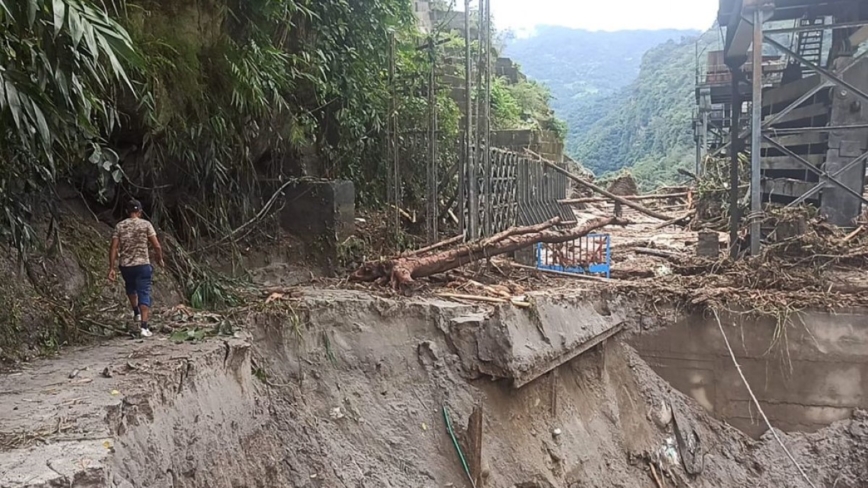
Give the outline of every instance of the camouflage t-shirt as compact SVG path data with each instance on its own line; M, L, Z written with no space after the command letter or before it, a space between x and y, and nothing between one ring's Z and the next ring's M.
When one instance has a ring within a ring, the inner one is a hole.
M114 231L113 238L119 239L119 265L122 267L130 267L150 264L148 242L149 244L149 237L157 235L152 225L149 221L138 218L128 218L117 224Z

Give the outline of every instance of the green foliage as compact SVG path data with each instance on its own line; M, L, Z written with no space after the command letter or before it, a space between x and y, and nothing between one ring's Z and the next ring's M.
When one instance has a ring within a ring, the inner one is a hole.
M551 104L559 118L565 120L569 130L566 143L568 153L574 154L590 129L601 119L623 104L622 95L618 93L638 77L643 56L648 50L668 40L697 35L699 32L670 30L649 31L594 32L558 27L540 27L533 37L511 39L505 50L505 54L521 64L524 72L530 77L550 87L553 98ZM597 172L601 168L591 168Z
M104 8L88 0L0 0L0 123L4 127L0 134L0 203L0 232L18 248L22 255L36 238L29 223L34 195L41 189L51 185L72 168L89 166L95 170L101 182L121 179L117 154L105 145L105 135L118 127L120 116L112 99L118 83L129 89L131 85L122 63L136 64L137 60L127 32L108 16Z
M593 125L575 152L575 156L595 172L607 174L629 166L641 187L647 189L675 181L678 168L692 168L695 156L693 145L692 116L694 104L696 49L698 41L700 51L711 46L717 39L716 33L710 32L701 37L667 42L650 51L645 55L638 80L619 94L623 101L619 106Z
M491 86L491 115L492 121L491 125L494 130L515 129L522 128L524 124L522 118L522 110L517 101L505 78L493 78Z

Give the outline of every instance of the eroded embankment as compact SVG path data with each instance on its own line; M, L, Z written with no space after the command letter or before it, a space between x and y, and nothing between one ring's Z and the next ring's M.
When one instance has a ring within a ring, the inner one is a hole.
M643 316L620 297L538 297L532 309L482 310L466 305L422 299L386 300L355 292L307 290L304 299L291 306L250 314L246 338L178 346L165 341L116 343L68 352L62 359L33 363L19 375L0 378L0 487L96 486L187 487L420 487L469 486L443 420L443 407L447 409L468 455L473 457L472 441L465 433L473 407L483 406L482 453L484 487L656 487L648 466L669 439L681 439L678 462L668 465L665 456L658 464L690 486L805 486L775 443L765 440L757 442L712 418L691 400L672 389L615 336L552 371L533 371L540 364L558 364L558 357L617 325L634 326ZM863 461L868 438L865 419L840 423L816 434L784 436L787 443L818 486L856 487L868 474ZM517 390L513 385L537 374L543 375ZM72 369L82 369L74 379L67 377ZM107 365L111 378L100 374Z
M721 315L721 321L741 370L774 426L789 432L814 432L837 421L850 418L855 409L868 409L868 310L855 309L835 312L803 311L781 319L728 313ZM649 365L669 383L692 398L714 415L756 438L767 430L734 365L715 317L709 314L693 314L682 318L671 326L635 336L630 342Z

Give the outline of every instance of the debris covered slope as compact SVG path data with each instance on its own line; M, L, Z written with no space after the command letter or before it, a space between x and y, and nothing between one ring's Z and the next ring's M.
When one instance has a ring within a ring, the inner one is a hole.
M667 486L809 486L797 478L777 445L767 440L754 441L714 419L655 375L630 348L613 339L517 390L507 381L493 381L472 368L455 345L479 333L460 318L470 316L496 317L491 309L429 299L381 299L362 292L308 290L301 299L277 300L245 317L245 338L180 344L97 346L72 352L60 359L29 364L21 375L1 378L4 405L0 454L0 485L5 487L68 486L154 486L197 487L246 486L377 486L410 487L471 486L444 421L444 410L450 415L462 454L472 460L474 442L467 421L476 407L482 409L481 463L469 466L489 487L648 487ZM857 458L866 444L865 420L860 417L811 436L783 437L819 485L849 487L847 480L868 476ZM33 401L40 405L40 426L63 426L34 432ZM472 327L504 327L498 321L482 320ZM695 442L684 445L685 433L696 433ZM489 359L477 348L475 361ZM68 372L84 366L75 379Z

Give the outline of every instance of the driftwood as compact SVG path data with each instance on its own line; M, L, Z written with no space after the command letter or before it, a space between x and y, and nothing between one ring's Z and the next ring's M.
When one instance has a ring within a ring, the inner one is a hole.
M633 201L658 200L662 200L688 197L689 192L678 192L680 193L659 194L655 194L632 196L624 196L623 198ZM559 201L560 204L565 204L603 203L613 201L609 198L605 197L591 197L589 198L565 199Z
M682 221L687 219L695 215L697 211L695 209L689 211L682 215L667 221L654 226L651 230L660 230L672 225L675 225Z
M489 238L473 241L456 248L425 256L404 256L377 262L370 262L363 265L350 276L351 281L389 283L394 289L412 283L416 279L449 271L473 262L516 251L530 247L537 243L557 244L570 241L609 225L624 225L628 223L615 217L595 219L567 230L555 230L551 228L561 221L556 218L539 225L513 228Z
M578 177L561 168L555 164L544 160L541 162L546 166L564 175L576 183L619 203L636 210L644 214L662 221L668 221L672 219L672 216L654 211L626 198L614 194L600 187Z
M516 263L510 263L511 266L515 268L539 272L539 273L552 275L565 277L580 280L604 282L609 282L611 280L597 276L573 273L561 272L556 270L542 269L536 267L518 264Z
M679 260L683 257L682 253L675 252L656 249L645 248L643 247L639 247L634 249L637 254L641 254L653 256L675 261Z

